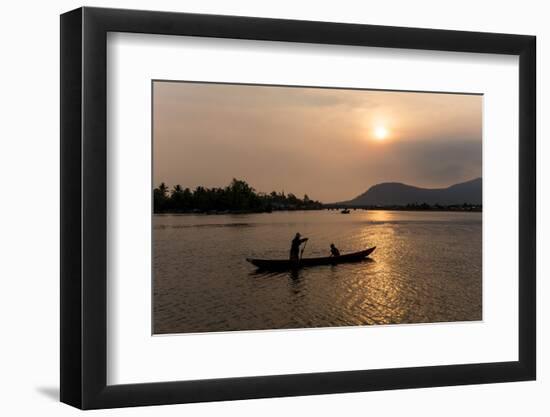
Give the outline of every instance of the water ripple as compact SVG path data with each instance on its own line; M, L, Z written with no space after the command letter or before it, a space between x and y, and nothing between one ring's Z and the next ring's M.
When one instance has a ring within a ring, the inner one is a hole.
M283 212L270 214L198 216L194 215L170 216L154 216L154 333L170 333L317 327L480 320L482 311L481 296L481 213L383 212L359 212L344 216L334 212ZM310 238L304 256L325 256L332 241L345 253L377 245L370 261L358 263L306 268L296 272L259 272L244 260L248 257L286 258L289 242L296 230Z

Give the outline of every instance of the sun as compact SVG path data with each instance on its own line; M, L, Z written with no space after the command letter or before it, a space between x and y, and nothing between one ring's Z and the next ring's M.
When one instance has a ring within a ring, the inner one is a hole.
M374 130L374 136L377 140L381 141L385 140L388 136L389 133L386 127L382 126L376 126Z

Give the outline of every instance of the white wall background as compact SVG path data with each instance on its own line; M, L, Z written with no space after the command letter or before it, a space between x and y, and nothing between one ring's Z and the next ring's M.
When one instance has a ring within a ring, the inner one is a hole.
M78 411L57 402L58 391L59 217L59 14L82 5L78 1L62 0L54 2L10 2L2 5L1 38L0 141L0 278L3 285L0 294L0 320L2 335L0 346L0 409L2 415L76 415ZM538 36L539 238L539 283L538 288L539 312L539 379L534 382L276 399L99 411L93 415L197 415L296 415L300 414L331 415L357 412L371 415L456 416L489 414L503 416L521 415L542 416L550 412L547 394L550 390L550 363L546 356L550 342L550 327L545 323L550 314L550 303L543 303L550 295L550 286L546 278L550 272L550 264L543 258L550 248L550 222L539 213L550 210L550 193L542 189L550 179L550 165L542 166L542 162L550 157L550 148L542 139L549 134L549 124L543 119L550 94L550 86L543 73L548 71L550 56L550 29L545 2L528 0L510 2L500 0L447 2L422 0L372 1L311 1L197 0L179 1L159 0L87 1L85 5L206 13L227 14L436 28L533 34Z

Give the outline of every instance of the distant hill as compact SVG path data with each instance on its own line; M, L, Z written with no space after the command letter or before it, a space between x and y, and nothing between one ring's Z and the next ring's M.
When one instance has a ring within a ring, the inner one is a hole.
M453 185L446 188L436 189L421 188L401 183L383 183L372 186L364 193L349 201L337 203L337 205L354 206L405 206L408 204L421 204L425 203L431 205L439 204L442 205L459 205L463 204L482 205L482 178L477 178L470 181Z

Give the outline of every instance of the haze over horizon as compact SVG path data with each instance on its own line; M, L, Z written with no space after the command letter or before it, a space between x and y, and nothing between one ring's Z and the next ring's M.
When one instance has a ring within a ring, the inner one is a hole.
M184 187L225 187L234 177L246 181L259 192L284 191L326 202L348 200L364 192L373 185L385 182L398 182L424 188L441 188L480 177L482 172L482 96L477 95L259 86L154 81L153 110L154 183L180 184Z

